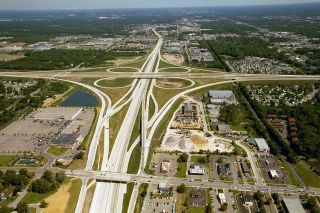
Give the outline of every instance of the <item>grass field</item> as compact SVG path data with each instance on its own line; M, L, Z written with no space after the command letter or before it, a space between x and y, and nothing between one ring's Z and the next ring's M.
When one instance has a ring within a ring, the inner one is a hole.
M54 193L56 192L52 192L41 194L40 193L28 192L22 200L21 202L26 202L28 204L39 203Z
M168 68L164 68L160 70L158 71L160 72L185 72L189 71L189 70L185 68L175 67L166 67Z
M131 67L115 67L110 70L112 72L138 72L138 70Z
M80 192L82 183L80 179L73 179L71 183L71 187L69 188L68 192L70 195L70 197L68 201L67 206L65 213L71 212L75 212L76 206Z
M183 88L187 87L191 85L191 82L187 80L183 79L173 78L169 78L167 79L158 79L157 82L157 86L169 89L178 88ZM171 83L171 85L170 86L162 85L160 85L164 83Z
M148 185L147 183L143 183L140 185L137 201L135 207L134 212L141 212L141 209L144 199L145 198L141 197L141 193L144 191L147 191Z
M157 101L160 110L164 105L164 104L174 96L183 91L183 89L173 89L167 90L169 89L164 89L156 87L154 87L153 93Z
M122 87L129 86L132 82L133 80L129 78L117 78L111 79L112 78L108 79L105 79L98 82L98 85L104 87Z
M124 194L123 203L122 213L126 213L128 210L129 205L132 192L134 187L134 183L128 183L127 186L127 190L125 196Z
M186 176L187 167L187 163L185 162L180 162L179 164L178 162L178 167L177 171L178 170L176 174L175 173L175 177L181 178L185 178Z
M130 89L130 87L124 87L122 88L99 88L100 90L109 96L113 104L115 103L127 93Z
M95 156L95 161L93 166L93 170L99 170L103 160L104 146L104 129L102 129L101 135L100 137L98 146L96 155Z
M123 107L121 111L118 112L110 118L109 139L110 137L109 148L109 154L111 154L112 148L116 139L118 132L121 126L123 120L128 110L129 106L128 103L127 105Z
M93 197L96 186L96 184L92 185L87 191L87 192L84 204L83 211L81 212L85 213L89 213L90 209L90 207Z
M13 161L17 158L16 157L15 155L0 155L0 166L8 167L12 166Z
M281 161L283 168L284 166L284 170L286 174L289 178L291 184L297 186L299 186L299 184L295 177L292 173L290 169L288 163L289 165L289 163L283 160Z
M47 153L51 154L55 156L59 156L65 153L69 150L68 148L58 147L50 146L50 147L47 151Z
M152 98L150 98L149 105L149 111L148 120L150 120L154 114L155 112L155 104Z
M320 177L304 165L302 164L304 163L300 161L294 165L294 168L297 173L302 180L304 182L306 186L320 188Z
M188 206L187 212L190 213L204 213L206 212L206 208L202 206Z

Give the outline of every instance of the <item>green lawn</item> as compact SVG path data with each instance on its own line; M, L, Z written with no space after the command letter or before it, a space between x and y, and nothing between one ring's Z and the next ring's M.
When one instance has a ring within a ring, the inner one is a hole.
M114 72L137 72L138 70L131 67L116 67L114 68L113 68L109 71Z
M188 69L176 67L167 67L169 68L165 68L161 70L159 71L161 72L185 72L190 71Z
M30 212L29 210L29 213L36 213L36 208L29 208Z
M47 151L47 153L49 153L55 156L59 156L65 153L69 150L68 148L58 147L50 146L50 147Z
M206 208L202 206L188 206L187 211L189 213L204 213L206 212Z
M176 83L183 84L179 87L175 87L178 88L182 88L187 87L191 85L191 82L187 80L183 79L173 78L170 78L166 79L158 79L157 84L157 86L162 86L158 84L158 81L167 82L174 83ZM167 88L169 89L169 87L164 87ZM171 87L170 89L172 89Z
M152 98L150 98L149 105L149 111L148 120L150 120L154 114L155 112L155 104Z
M128 210L129 205L132 192L134 187L134 183L131 183L127 184L127 190L125 196L124 194L123 203L122 213L126 213Z
M175 177L181 178L185 178L186 176L187 167L187 163L185 162L182 162L178 163L178 170L176 174L175 173Z
M299 162L295 164L294 167L297 173L305 184L306 186L320 188L320 178L317 174L313 173L310 169L305 166L304 166L302 162Z
M191 158L191 162L196 163L200 163L203 158L205 160L205 164L204 164L206 168L209 168L209 161L207 161L206 156L196 155L192 155Z
M139 143L134 149L130 158L129 163L128 169L127 172L129 174L137 174L137 173L139 169L141 157L141 147Z
M13 161L17 158L16 157L15 155L0 155L0 166L4 166L7 167L12 166Z
M179 67L172 64L170 64L164 61L160 60L159 66L160 70L161 68L176 67L178 68Z
M290 169L288 163L289 165L289 163L283 160L282 162L281 160L282 165L284 168L285 173L289 178L291 184L297 186L299 186L299 184L295 177L292 173Z
M98 85L104 87L122 87L129 86L132 82L133 80L130 78L117 78L113 79L105 79L98 82Z
M26 202L28 204L39 203L52 194L56 192L54 191L55 192L51 192L40 194L41 193L28 192L24 198L23 197L22 202Z
M128 110L129 105L127 103L127 105L123 107L120 111L115 114L110 118L109 139L109 154L111 153L113 146L117 136L119 130L121 126L123 120Z
M66 210L66 212L75 212L76 206L80 192L82 183L80 179L79 179L72 180L71 185L71 186L68 192L70 193L70 198L69 198Z

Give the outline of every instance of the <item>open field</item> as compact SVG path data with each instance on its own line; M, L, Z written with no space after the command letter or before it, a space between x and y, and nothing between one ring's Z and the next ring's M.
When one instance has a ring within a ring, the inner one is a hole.
M180 54L165 54L161 56L167 61L174 64L181 65L184 63L184 56Z
M320 188L320 177L316 174L314 173L301 162L299 162L294 165L294 168L297 173L305 184L307 186L313 187Z
M45 200L48 204L48 207L44 209L44 212L47 213L66 212L67 208L67 202L70 198L70 194L69 191L71 188L71 181L67 180L66 183L62 184L56 192L46 198Z
M127 185L127 190L125 195L124 196L123 201L123 205L122 212L125 213L129 210L128 209L129 205L132 192L134 185L134 183L130 183L128 184Z
M14 155L0 155L0 166L11 166L13 162L16 158L16 156Z
M167 79L158 79L156 82L156 86L167 89L175 89L184 88L190 86L192 82L184 79L173 78L169 78Z
M112 63L115 66L120 66L124 64L132 63L142 58L142 56L137 56L139 57L117 57L117 58L113 60L109 60L105 61L108 63Z
M117 135L122 123L125 116L129 107L128 103L127 105L123 107L121 111L118 112L110 118L110 123L109 136L110 140L109 149L109 154L111 153L112 149L113 146L116 139Z
M83 208L83 213L89 213L90 207L92 200L93 196L96 186L96 184L92 185L87 191L87 192Z
M22 54L10 54L0 53L0 61L10 61L22 58L26 57Z
M153 91L153 93L157 101L160 110L168 100L179 93L183 91L183 89L169 89L171 90L159 88L155 87Z
M104 79L96 83L100 86L103 87L124 87L129 86L132 82L133 80L129 78L106 78L108 79Z

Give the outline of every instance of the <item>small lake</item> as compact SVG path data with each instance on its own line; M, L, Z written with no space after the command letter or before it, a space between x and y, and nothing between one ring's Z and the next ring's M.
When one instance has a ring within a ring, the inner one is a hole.
M99 105L99 101L98 100L95 96L80 90L78 90L73 93L66 99L62 102L61 102L59 106L66 107L95 107Z

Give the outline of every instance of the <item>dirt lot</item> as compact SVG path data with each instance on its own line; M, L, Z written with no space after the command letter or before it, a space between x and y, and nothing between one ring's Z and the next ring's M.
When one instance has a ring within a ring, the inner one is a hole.
M177 54L173 55L169 54L165 54L164 53L163 58L166 60L170 62L175 64L180 65L184 62L184 58L183 55Z
M0 61L9 61L19 59L25 57L23 54L10 54L0 53Z
M65 211L67 207L67 202L65 201L68 201L70 197L70 193L68 192L71 186L71 182L66 183L68 184L63 184L58 190L58 191L50 196L46 199L44 200L48 203L48 207L44 209L44 213L48 213L65 212Z

